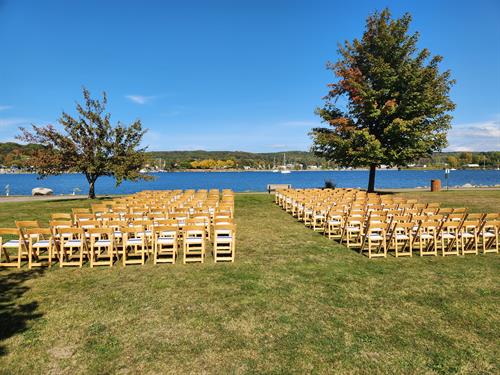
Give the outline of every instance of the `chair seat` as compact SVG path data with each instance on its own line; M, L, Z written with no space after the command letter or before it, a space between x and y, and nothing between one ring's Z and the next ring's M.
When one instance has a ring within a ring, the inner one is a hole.
M171 245L175 243L175 239L166 237L160 237L157 239L157 243L167 245Z
M443 233L442 232L441 237L447 239L452 239L456 237L454 234L447 233Z
M424 233L425 234L421 234L419 237L419 238L424 239L433 239L434 237L432 235Z
M341 221L339 220L331 220L327 223L335 225L340 225L341 223Z
M347 227L346 230L350 232L359 232L360 230L360 228L358 227Z
M482 236L485 237L495 237L495 234L491 232L484 232Z
M473 234L466 232L462 233L459 235L464 238L474 238L475 236Z
M127 239L127 244L141 244L143 243L143 239L141 238L129 238L131 239Z
M99 245L104 246L108 246L112 243L111 242L110 240L105 240L101 239L96 241L95 241L94 245L101 246Z
M72 240L65 241L64 244L65 247L75 247L80 246L82 245L82 241L77 239L70 239Z
M32 245L32 246L36 248L41 247L46 247L50 245L50 240L40 240L38 241Z
M10 240L3 244L3 247L14 248L20 247L19 246L19 240Z
M203 239L202 238L194 237L186 237L184 241L189 244L201 244L203 243Z
M405 240L409 239L409 236L405 234L396 234L395 237L397 239Z
M143 237L141 236L151 237L153 233L151 230L146 230L146 231L138 233L138 236L140 236Z
M368 236L370 237L369 238L373 240L383 240L383 236L376 234L372 234Z

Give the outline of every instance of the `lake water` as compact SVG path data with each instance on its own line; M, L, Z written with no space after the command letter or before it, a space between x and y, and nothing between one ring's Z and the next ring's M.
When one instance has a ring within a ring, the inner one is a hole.
M113 179L108 177L101 177L96 184L96 194L128 194L144 190L229 188L235 191L266 191L266 185L271 183L290 184L295 188L323 187L326 180L332 180L339 187L367 188L368 171L360 171L294 171L289 174L267 172L172 172L152 173L157 178L153 181L125 182L117 188ZM80 188L83 195L87 193L87 184L84 176L79 174L69 174L49 177L40 181L35 174L1 174L0 179L0 195L4 194L4 187L10 184L10 195L31 195L31 189L35 187L47 187L53 189L54 194L71 194L74 188ZM446 186L443 170L430 170L426 171L418 170L378 170L376 180L376 188L404 188L429 187L431 179L441 179L442 185ZM500 171L494 170L457 170L450 173L448 182L450 187L467 184L489 186L500 185Z

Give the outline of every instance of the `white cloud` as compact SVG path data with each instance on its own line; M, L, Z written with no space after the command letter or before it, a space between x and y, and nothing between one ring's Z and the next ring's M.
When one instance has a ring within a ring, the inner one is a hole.
M286 144L272 144L268 146L272 147L270 148L279 149L284 149L288 147Z
M454 125L448 134L449 147L445 151L496 151L500 150L500 120L490 120L485 122L465 124Z
M2 111L7 110L12 108L12 106L8 105L0 105L0 111Z
M154 96L133 95L132 95L126 95L125 97L131 101L137 104L143 105L149 102L155 98Z

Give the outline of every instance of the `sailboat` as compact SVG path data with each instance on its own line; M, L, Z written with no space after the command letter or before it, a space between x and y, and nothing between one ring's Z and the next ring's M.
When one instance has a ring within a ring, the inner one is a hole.
M279 172L282 174L290 174L291 172L288 168L287 170L286 161L286 154L284 153L283 165L283 169Z

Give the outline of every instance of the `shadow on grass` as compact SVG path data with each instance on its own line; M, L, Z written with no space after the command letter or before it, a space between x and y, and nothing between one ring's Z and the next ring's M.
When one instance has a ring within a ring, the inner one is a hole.
M37 312L38 304L36 301L23 304L19 304L18 301L30 288L24 285L26 280L42 276L44 269L27 271L13 272L5 271L0 273L0 356L6 355L6 349L3 344L3 341L12 336L23 332L27 329L29 321L40 318L42 314Z

